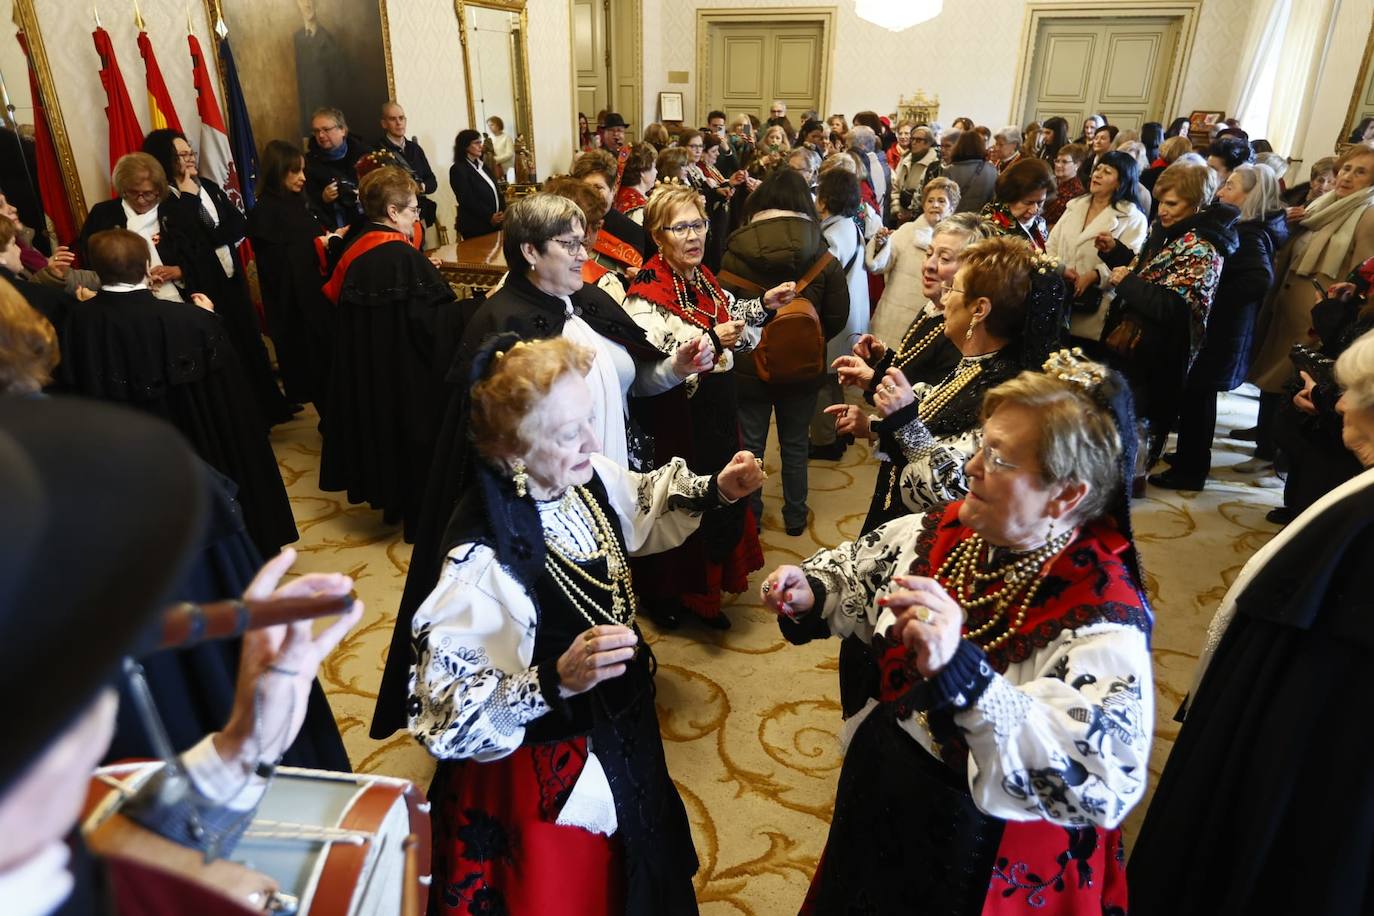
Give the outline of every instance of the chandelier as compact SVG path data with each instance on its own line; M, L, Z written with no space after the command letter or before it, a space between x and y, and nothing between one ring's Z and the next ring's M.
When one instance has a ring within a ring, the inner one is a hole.
M894 32L900 32L920 23L933 19L941 13L944 0L855 0L855 11L859 18Z

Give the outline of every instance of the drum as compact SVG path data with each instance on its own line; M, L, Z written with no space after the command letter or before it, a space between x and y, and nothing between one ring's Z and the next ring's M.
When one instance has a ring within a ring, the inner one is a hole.
M429 805L412 782L390 777L279 767L254 817L229 860L276 884L277 892L270 901L253 900L254 909L317 916L421 916L426 907L430 880L430 844ZM159 762L115 765L98 769L93 777L83 819L83 832L90 834L118 813L123 801L163 765ZM200 876L212 885L215 879Z

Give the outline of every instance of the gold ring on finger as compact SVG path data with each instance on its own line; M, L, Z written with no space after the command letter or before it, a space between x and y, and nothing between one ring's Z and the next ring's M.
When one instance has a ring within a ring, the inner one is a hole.
M916 609L915 615L916 619L923 623L929 624L933 622L936 616L932 610L925 606L921 606Z

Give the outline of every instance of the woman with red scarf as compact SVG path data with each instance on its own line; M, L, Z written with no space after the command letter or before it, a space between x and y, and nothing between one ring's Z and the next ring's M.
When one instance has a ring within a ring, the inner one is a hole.
M695 473L711 474L720 470L740 448L734 369L735 353L753 349L769 311L789 302L795 296L794 283L784 283L767 291L762 299L741 300L722 290L713 274L701 264L706 249L708 225L703 197L690 186L664 186L655 190L645 210L645 225L659 249L628 289L623 308L645 331L648 342L666 354L707 332L717 352L715 367L710 372L693 375L680 387L660 395L652 415L658 420L653 431L657 464L681 456ZM642 560L634 575L644 605L651 608L683 607L714 629L727 629L731 622L721 611L722 592L740 593L748 588L748 575L764 564L751 511L742 501L730 512L715 512L680 548ZM659 610L659 623L672 627L679 623L675 614Z
M1061 350L1045 363L1045 374L1027 372L991 390L983 403L983 444L968 463L968 498L889 522L859 539L772 572L761 588L790 642L854 634L868 644L875 688L867 706L845 724L846 750L829 837L802 913L838 913L857 900L872 912L922 911L955 914L1124 914L1126 893L1120 823L1145 794L1154 698L1148 642L1152 621L1131 536L1126 486L1134 463L1135 435L1129 388L1117 373Z

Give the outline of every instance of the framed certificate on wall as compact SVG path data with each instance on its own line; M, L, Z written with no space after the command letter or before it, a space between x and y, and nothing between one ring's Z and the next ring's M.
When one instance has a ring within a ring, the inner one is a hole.
M679 92L659 92L660 120L665 122L672 121L681 122L683 118L683 94Z

